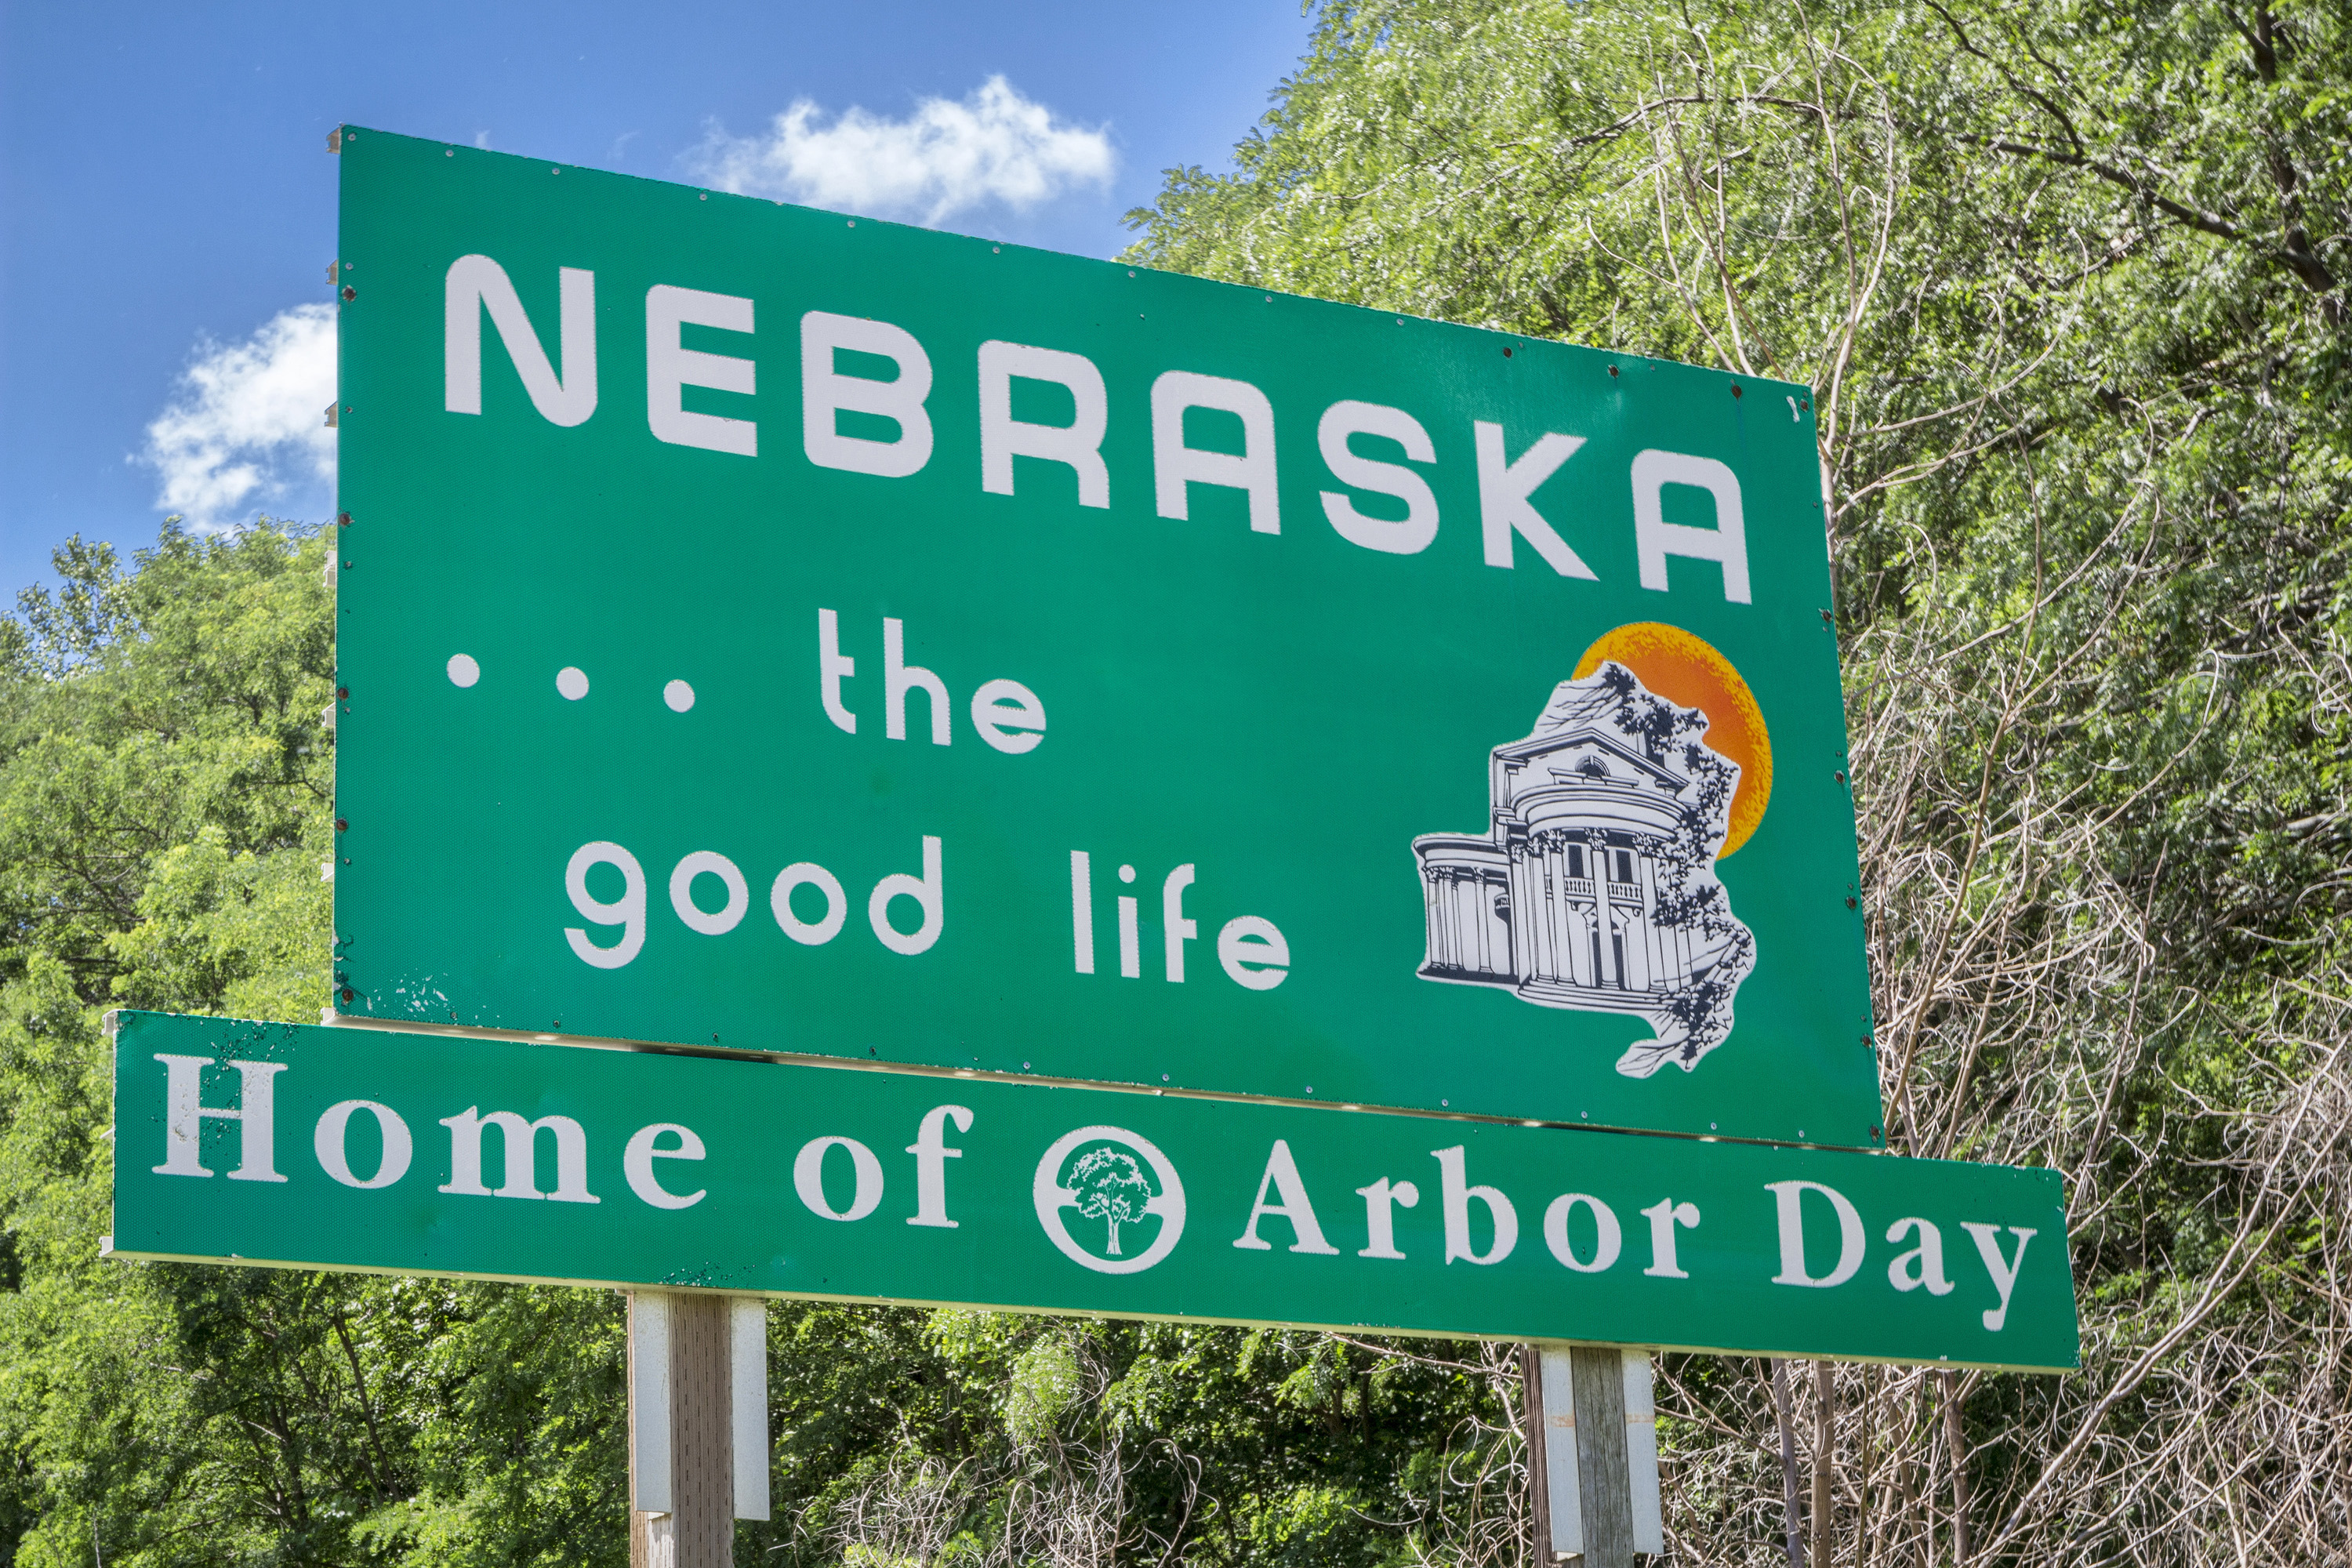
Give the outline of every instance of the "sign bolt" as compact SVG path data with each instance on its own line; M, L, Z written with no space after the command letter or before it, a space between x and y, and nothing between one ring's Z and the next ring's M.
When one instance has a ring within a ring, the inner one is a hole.
M355 1000L355 992L347 986L340 992L341 1001L348 1004Z
M339 816L334 823L336 831L341 832L348 831L349 826L348 820Z
M356 300L356 287L347 284L341 290L342 298L348 302Z

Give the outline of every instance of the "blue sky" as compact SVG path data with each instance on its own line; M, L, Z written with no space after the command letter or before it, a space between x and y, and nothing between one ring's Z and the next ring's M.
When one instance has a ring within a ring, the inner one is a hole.
M314 519L329 508L327 437L314 431L324 335L325 265L334 253L334 164L323 139L343 121L657 177L746 188L1098 256L1126 243L1121 214L1151 199L1168 165L1222 166L1305 47L1309 24L1287 0L1192 0L1188 5L839 1L754 5L163 5L0 2L0 591L47 578L48 552L75 531L131 549L153 540L167 485L196 514L222 523L257 511Z

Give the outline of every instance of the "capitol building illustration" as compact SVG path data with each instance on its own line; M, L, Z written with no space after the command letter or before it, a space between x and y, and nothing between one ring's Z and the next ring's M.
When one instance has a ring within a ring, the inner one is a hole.
M1431 834L1413 840L1425 900L1427 944L1420 976L1433 981L1506 988L1536 1005L1640 1015L1657 1037L1634 1044L1616 1065L1620 1073L1645 1078L1670 1060L1688 1070L1730 1032L1736 990L1755 963L1754 936L1734 915L1713 866L1725 838L1739 767L1705 745L1706 714L1657 698L1626 668L1612 662L1556 689L1528 737L1495 747L1489 758L1491 826L1483 836Z

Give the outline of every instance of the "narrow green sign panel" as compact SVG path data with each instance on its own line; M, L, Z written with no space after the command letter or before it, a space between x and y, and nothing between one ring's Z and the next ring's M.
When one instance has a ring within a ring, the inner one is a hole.
M342 142L338 994L346 1015L1759 1139L1868 1146L1881 1121L1812 419L1805 389L358 130Z
M1436 1333L1518 1341L1570 1339L1749 1353L1918 1361L2042 1371L2073 1369L2079 1354L2058 1173L1877 1155L742 1059L126 1013L117 1033L114 1247L121 1255Z

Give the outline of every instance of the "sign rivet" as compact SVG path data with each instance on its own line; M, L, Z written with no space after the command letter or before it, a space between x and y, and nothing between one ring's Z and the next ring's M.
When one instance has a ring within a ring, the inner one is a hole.
M339 832L347 831L350 826L346 818L338 817L335 821L335 829Z
M346 284L341 290L342 297L346 301L356 300L356 287Z
M348 987L341 992L341 999L347 1004L355 1000L355 992Z

